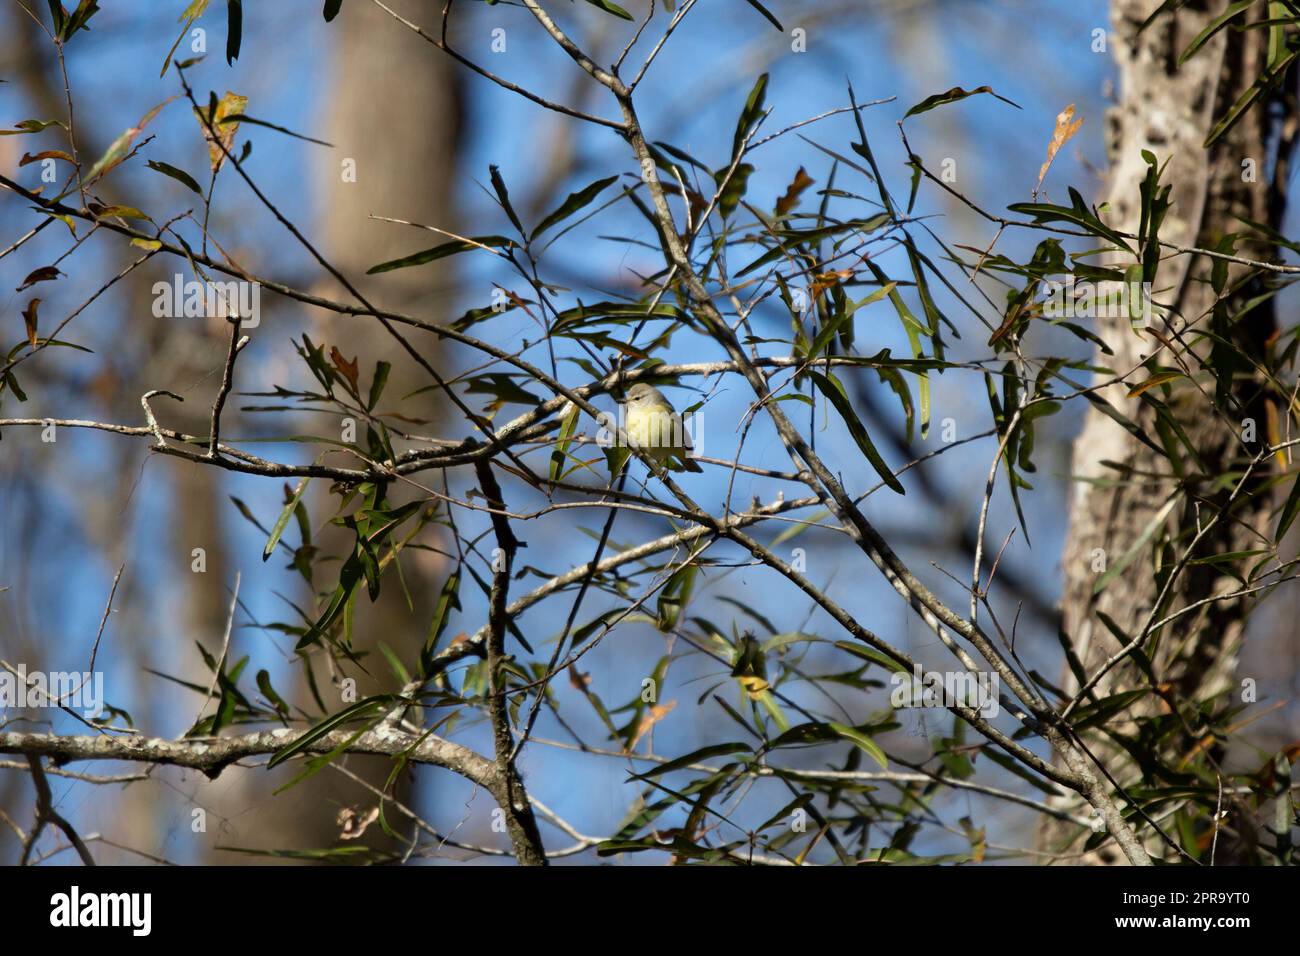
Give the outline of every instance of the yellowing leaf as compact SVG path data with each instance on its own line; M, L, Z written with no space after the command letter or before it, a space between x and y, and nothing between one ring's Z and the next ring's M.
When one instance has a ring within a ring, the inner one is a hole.
M634 751L638 743L651 728L675 709L676 701L674 700L659 706L653 706L643 715L635 733L626 748L626 753Z
M227 117L243 115L248 98L228 90L217 104L215 111L211 117L207 116L206 112L194 111L209 147L210 169L215 173L225 161L225 154L231 151L237 130L240 125L238 121L223 122ZM214 139L213 130L218 135Z
M134 140L168 103L175 99L174 95L158 104L147 112L136 125L125 130L109 147L91 169L85 178L86 182L90 183L116 166L127 158Z
M1281 433L1278 408L1275 402L1270 399L1265 399L1265 405L1267 429L1270 443L1276 447L1284 443L1284 439ZM1287 456L1284 449L1279 448L1274 454L1280 471L1285 472L1288 466Z

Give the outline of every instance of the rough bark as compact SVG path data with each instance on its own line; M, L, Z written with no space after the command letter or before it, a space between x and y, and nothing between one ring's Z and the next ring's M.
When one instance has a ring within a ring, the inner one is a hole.
M1112 0L1111 48L1118 67L1119 100L1108 116L1109 181L1105 197L1109 225L1136 235L1141 213L1139 185L1147 172L1143 149L1169 163L1161 182L1171 183L1173 206L1160 234L1164 241L1213 249L1225 234L1245 231L1240 219L1275 224L1282 206L1269 179L1276 139L1263 103L1252 109L1229 134L1207 150L1202 145L1215 122L1263 70L1268 30L1225 31L1180 67L1178 57L1224 5L1195 2L1160 16L1140 35L1138 28L1155 6L1150 0ZM1083 673L1091 675L1122 645L1099 617L1105 613L1128 635L1138 634L1161 589L1155 568L1182 555L1195 531L1215 517L1232 490L1216 480L1245 466L1268 437L1268 410L1259 379L1241 372L1228 401L1212 408L1206 394L1192 387L1175 391L1171 409L1201 454L1203 468L1190 463L1179 501L1162 521L1156 517L1179 486L1168 461L1094 408L1089 410L1073 451L1071 517L1064 557L1063 630ZM1159 634L1150 660L1173 701L1201 701L1230 690L1251 597L1209 602ZM1157 315L1155 326L1184 344L1196 342L1188 327L1205 328L1216 297L1208 281L1211 263L1204 255L1165 257L1154 284L1155 302L1171 306L1168 329ZM1138 366L1158 344L1150 334L1140 335L1124 317L1098 320L1096 330L1115 353L1095 356L1096 363L1119 373L1137 369L1127 382L1105 388L1100 395L1154 437L1154 412L1127 392L1150 374ZM1269 512L1268 494L1252 495L1269 472L1265 466L1243 491L1230 517L1218 522L1196 548L1203 556L1258 547ZM1211 564L1186 567L1162 607L1174 609L1237 589L1238 583ZM1236 325L1231 335L1248 354L1260 356L1276 324L1270 300ZM1088 735L1087 740L1121 784L1130 785L1141 777L1124 752L1103 735ZM1148 685L1146 679L1129 660L1111 671L1094 690L1096 698ZM1110 567L1133 548L1153 521L1159 525L1137 559L1097 594L1099 557ZM1049 823L1042 832L1045 846L1058 849L1070 838L1066 828ZM1271 260L1276 250L1257 243L1238 246L1238 255ZM1229 315L1259 289L1250 281L1227 302ZM1137 705L1138 713L1152 713L1165 704L1153 694ZM1242 442L1245 420L1255 419L1257 443ZM1121 862L1117 854L1104 851L1084 859L1094 863ZM1067 669L1063 686L1071 695L1080 689L1072 669ZM1152 855L1168 856L1170 847L1151 841ZM1242 173L1248 159L1257 171L1257 182ZM1229 283L1242 277L1244 266L1229 269ZM1209 344L1201 340L1192 350L1203 359Z

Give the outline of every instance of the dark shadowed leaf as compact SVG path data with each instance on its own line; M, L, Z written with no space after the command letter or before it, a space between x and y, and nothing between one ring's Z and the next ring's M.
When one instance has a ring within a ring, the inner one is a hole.
M194 179L186 172L169 164L159 161L149 160L147 164L148 168L155 170L181 183L197 194L202 195L202 189Z
M486 236L472 237L470 241L454 240L404 257L379 264L366 271L368 275L377 274L428 263L449 256L474 249L480 249L485 246L491 247L508 246L512 241L506 237L492 235Z
M838 382L818 372L809 371L810 377L835 408L845 422L855 442L886 485L899 494L905 494L905 490L878 452L871 440L868 433Z
M596 181L581 190L569 195L559 207L544 218L540 224L533 231L530 238L534 239L547 229L572 215L589 204L606 188L617 180L617 175Z
M496 165L490 165L489 169L491 182L499 202L513 225L521 236L526 234L517 214L512 206L506 185Z
M390 695L381 695L362 700L321 721L290 744L276 753L266 764L268 769L276 766L308 748L316 741L348 723L380 714L386 706L395 705L398 699Z
M227 34L226 55L229 66L238 58L242 39L242 0L227 0Z
M20 292L39 282L56 280L58 276L63 275L55 266L45 266L37 269L30 273L23 281L23 283L14 290ZM41 301L38 299L33 302Z
M910 108L904 115L904 119L933 109L939 106L958 101L977 94L988 94L1020 110L1019 105L1008 99L999 95L988 85L969 90L954 87L945 92L933 95Z
M750 6L759 12L779 31L784 33L784 28L778 19L762 4L756 0L747 0Z

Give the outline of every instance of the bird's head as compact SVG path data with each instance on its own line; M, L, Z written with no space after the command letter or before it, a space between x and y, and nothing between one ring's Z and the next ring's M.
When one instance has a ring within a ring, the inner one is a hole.
M666 399L658 389L651 385L644 383L636 383L629 388L626 394L626 400L629 405L639 407L652 407L658 405L668 404Z

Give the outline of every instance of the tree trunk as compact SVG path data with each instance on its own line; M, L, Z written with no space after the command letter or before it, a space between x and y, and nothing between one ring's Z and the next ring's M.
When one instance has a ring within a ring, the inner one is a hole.
M330 84L313 127L336 148L318 150L309 184L314 188L320 217L316 231L323 254L377 306L439 319L434 304L445 307L450 268L426 266L371 278L364 275L370 266L443 240L435 234L369 218L387 216L454 230L452 188L460 144L459 81L449 58L372 4L345 4L331 30ZM270 793L289 776L227 772L213 788L231 806L259 805L259 814L237 818L237 842L244 846L309 849L339 846L339 807L355 806L362 817L379 799L363 785L334 773L321 773L279 797ZM378 603L357 602L358 647L380 660L375 644L382 639L409 666L425 636L446 567L433 552L408 548L402 558L403 573L415 611L408 608L396 576L386 577ZM413 430L424 434L435 429L442 398L434 392L403 402L401 397L431 382L411 372L413 362L374 321L321 313L314 316L308 335L358 361L363 383L368 383L377 359L392 361L393 371L379 407L431 421ZM364 782L382 790L393 766L389 758L352 756L339 761ZM348 671L357 680L356 699L396 689L389 669L381 663L368 674ZM345 705L319 657L314 665L327 704L334 710ZM331 514L336 502L316 487L307 499L316 525ZM376 849L401 850L375 823L359 842ZM427 19L428 5L416 0L390 3L397 13L413 20ZM396 780L387 795L413 807L418 806L407 774ZM327 550L352 545L349 533L326 527L317 542ZM440 365L439 344L427 336L411 339L424 356ZM351 296L326 276L314 291L345 302ZM333 566L323 565L316 584L330 589ZM413 493L399 484L390 490L394 500L407 501ZM365 421L356 422L357 441L365 445ZM313 428L338 428L338 423L314 419ZM306 698L305 680L297 689Z
M1090 408L1073 452L1071 516L1064 557L1063 630L1083 673L1091 677L1123 644L1100 617L1105 614L1129 637L1137 635L1158 602L1159 616L1241 586L1215 564L1188 565L1161 601L1162 575L1228 501L1235 481L1218 480L1241 470L1268 440L1275 414L1254 370L1240 368L1227 400L1212 407L1213 384L1204 391L1183 381L1167 403L1203 460L1200 466L1184 453L1185 478L1177 479L1169 459L1145 445L1096 408ZM1208 132L1265 68L1268 30L1224 30L1181 66L1178 57L1224 5L1192 1L1176 12L1163 12L1140 34L1139 27L1155 6L1151 0L1112 0L1110 45L1118 67L1119 102L1108 114L1110 176L1103 215L1114 229L1137 235L1141 213L1140 185L1147 172L1143 149L1168 163L1160 182L1172 184L1172 207L1159 234L1163 241L1213 250L1228 233L1249 231L1241 220L1278 225L1289 143L1278 148L1265 97L1210 149L1202 148ZM1160 691L1149 694L1128 711L1129 717L1168 711L1168 701L1184 708L1230 691L1251 597L1209 602L1155 634L1146 646ZM1210 345L1190 331L1208 330L1216 296L1209 282L1212 261L1205 256L1175 255L1167 247L1152 291L1159 307L1152 324L1168 341L1192 347L1188 371L1198 371ZM1128 391L1151 374L1139 364L1160 345L1154 335L1134 331L1127 317L1096 320L1096 330L1115 353L1094 355L1095 364L1115 370L1095 381L1133 372L1099 393L1158 443L1154 410ZM1266 493L1251 495L1269 475L1266 462L1239 495L1231 517L1217 522L1196 546L1197 557L1260 547L1271 501ZM1225 331L1247 355L1261 357L1276 325L1271 298ZM1140 784L1143 774L1111 737L1092 731L1084 738L1121 786ZM1095 699L1151 685L1130 658L1109 672L1093 691ZM1041 833L1045 849L1064 850L1071 828L1049 822ZM1252 279L1226 300L1226 314L1233 317L1261 287ZM1255 259L1275 259L1274 247L1239 242L1235 254ZM1099 577L1133 549L1138 556L1096 594ZM1103 849L1084 858L1089 863L1123 862L1117 851ZM1157 838L1146 846L1155 858L1169 858L1175 851ZM1074 668L1067 668L1063 685L1070 696L1080 690ZM1195 741L1183 733L1168 741L1171 748L1189 749ZM1228 268L1228 288L1245 275L1246 266ZM1229 862L1231 851L1220 838L1218 862ZM1134 261L1114 256L1111 264L1123 269ZM1121 733L1133 730L1132 722L1106 728ZM1263 8L1251 8L1244 17L1263 19ZM1268 180L1280 155L1282 174ZM1174 366L1168 349L1156 361Z

